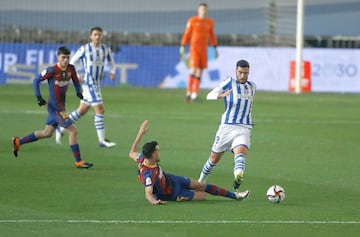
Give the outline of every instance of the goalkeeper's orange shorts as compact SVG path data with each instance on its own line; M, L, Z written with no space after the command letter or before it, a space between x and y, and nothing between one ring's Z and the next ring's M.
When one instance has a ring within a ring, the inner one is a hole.
M198 68L203 69L207 68L208 64L207 49L203 50L197 50L195 49L190 51L190 63L189 63L191 68Z

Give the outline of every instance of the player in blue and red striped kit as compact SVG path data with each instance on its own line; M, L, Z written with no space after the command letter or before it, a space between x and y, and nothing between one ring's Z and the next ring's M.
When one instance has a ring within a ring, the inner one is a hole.
M145 196L151 205L164 204L168 201L179 201L202 200L206 200L206 193L223 196L228 198L240 200L245 198L249 195L249 191L239 192L232 192L214 185L202 183L190 178L166 173L162 170L158 163L160 160L160 149L158 143L155 141L149 142L143 145L142 153L137 152L137 148L140 141L147 131L148 120L145 120L142 124L129 152L129 157L133 159L138 165L138 174L140 182L145 185Z
M21 138L15 137L12 139L14 156L17 157L20 146L24 144L36 141L40 139L51 137L57 127L60 126L65 127L69 134L69 143L75 159L75 166L78 168L89 168L93 166L93 164L87 163L81 158L79 146L77 140L77 129L70 120L65 108L65 100L68 87L71 81L72 81L76 91L76 95L81 99L83 98L79 81L74 65L69 64L70 56L70 50L66 47L60 47L57 51L57 56L58 62L53 66L48 67L42 71L40 75L34 79L33 83L35 95L39 106L47 105L48 115L45 128L42 130L35 131ZM49 88L49 99L47 103L41 95L40 88L40 82L47 80Z

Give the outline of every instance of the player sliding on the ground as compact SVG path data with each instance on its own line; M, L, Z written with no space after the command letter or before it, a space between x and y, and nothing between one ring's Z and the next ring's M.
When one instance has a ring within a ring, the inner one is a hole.
M148 127L147 128L148 122L146 119L142 124L132 145L128 156L138 163L138 175L141 183L143 183L145 187L145 196L149 203L154 205L159 204L165 204L167 200L172 201L206 200L206 193L217 195L239 200L246 198L250 193L249 189L243 192L232 192L218 186L210 184L201 183L193 179L187 177L170 174L164 172L159 165L160 157L160 147L156 141L148 142L143 145L141 153L137 152L138 145L142 137L146 134Z

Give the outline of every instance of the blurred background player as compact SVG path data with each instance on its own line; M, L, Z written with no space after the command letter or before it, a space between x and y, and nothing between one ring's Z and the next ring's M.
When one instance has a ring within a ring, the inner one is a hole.
M234 167L233 171L234 175L234 181L233 186L236 191L239 187L243 180L245 168L245 157L250 149L251 137L251 132L254 125L252 120L253 98L255 94L256 86L254 82L248 81L249 69L249 63L245 60L239 60L236 64L236 71L235 69L236 78L228 77L215 88L208 93L207 100L223 99L225 103L225 111L222 115L220 125L217 131L210 155L210 156L204 165L198 181L200 182L204 182L207 176L210 174L225 152L229 150L234 154Z
M227 190L211 184L207 184L191 179L187 177L170 174L164 172L159 165L160 159L160 147L156 141L145 143L142 149L142 153L137 152L138 145L142 137L146 134L148 122L146 119L142 124L132 145L128 156L138 163L138 174L140 182L144 184L145 188L145 196L149 203L153 205L161 204L165 204L166 200L173 201L206 200L206 193L227 197L233 199L240 200L246 198L250 193L248 190L243 192L231 192Z
M78 168L89 168L93 166L93 164L87 163L81 159L80 150L77 139L77 128L73 125L66 112L65 107L66 93L71 79L76 89L76 95L81 99L83 98L79 81L74 66L69 64L70 56L70 50L64 46L57 49L57 56L58 62L53 66L51 66L42 71L40 75L34 79L33 83L35 95L37 99L39 106L42 106L48 104L47 108L48 112L48 117L46 121L46 125L44 129L40 131L36 131L20 138L15 136L12 140L13 144L13 153L15 157L17 157L20 146L27 143L34 142L40 139L51 137L55 130L59 125L65 128L69 134L69 144L76 160L75 165ZM49 88L49 98L48 103L42 98L40 90L40 82L46 80L47 80Z
M84 45L79 48L71 59L70 63L78 66L79 60L82 64L84 72L83 78L80 77L84 98L81 100L78 108L69 114L69 118L75 123L82 116L86 114L91 107L93 107L95 112L94 123L97 133L99 145L101 147L112 147L116 146L116 143L110 141L105 138L105 133L104 116L105 110L101 90L101 81L104 76L104 72L105 60L107 60L110 66L110 79L115 80L115 65L111 50L108 46L102 43L103 31L101 27L93 27L90 31L90 36L91 42ZM61 139L64 129L60 127L56 131L56 143L61 145Z
M216 48L217 44L217 40L214 31L214 20L208 17L208 7L206 3L201 3L198 8L198 15L192 17L188 19L185 31L182 37L181 42L180 50L179 51L181 58L185 59L185 45L189 44L189 57L190 74L188 80L186 91L186 101L188 102L196 100L198 95L202 73L205 68L207 68L208 58L207 52L209 43L214 46L215 52L215 57L218 57L218 52Z

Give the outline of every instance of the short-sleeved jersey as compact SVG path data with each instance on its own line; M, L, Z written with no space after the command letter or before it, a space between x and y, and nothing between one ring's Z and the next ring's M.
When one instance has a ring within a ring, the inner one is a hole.
M190 42L190 50L207 50L208 45L211 44L211 45L216 46L217 44L217 40L214 31L214 23L213 19L209 18L201 18L197 16L196 16L189 18L189 19L187 23L186 28L181 41L181 45L185 45Z
M63 71L57 64L56 65L48 67L45 69L34 79L33 84L34 88L35 96L41 96L40 87L40 82L46 80L48 81L49 90L48 109L58 112L65 111L66 92L71 81L71 79L73 83L77 92L81 93L81 89L78 77L74 66L69 64Z
M255 94L256 88L255 83L248 81L246 83L242 84L237 80L231 77L227 77L225 80L220 83L218 87L222 90L222 93L228 90L232 89L232 93L228 96L224 98L225 107L225 111L222 115L221 120L221 124L239 124L251 128L254 126L252 119L253 98Z
M110 67L110 72L115 74L115 65L111 50L109 47L104 44L102 44L98 47L93 46L91 43L87 43L79 48L71 59L70 64L76 65L80 61L82 65L82 69L84 70L84 75L83 77L85 84L92 85L100 85L101 79L103 79L104 73L105 60L108 60ZM77 66L78 70L81 68Z
M138 162L138 175L140 182L144 184L145 187L152 186L153 186L153 191L154 195L158 197L161 196L168 196L172 195L173 191L173 189L170 182L167 177L166 173L162 171L161 167L157 164L153 166L150 166L146 164L146 160L144 155L141 153L138 157L137 164Z

